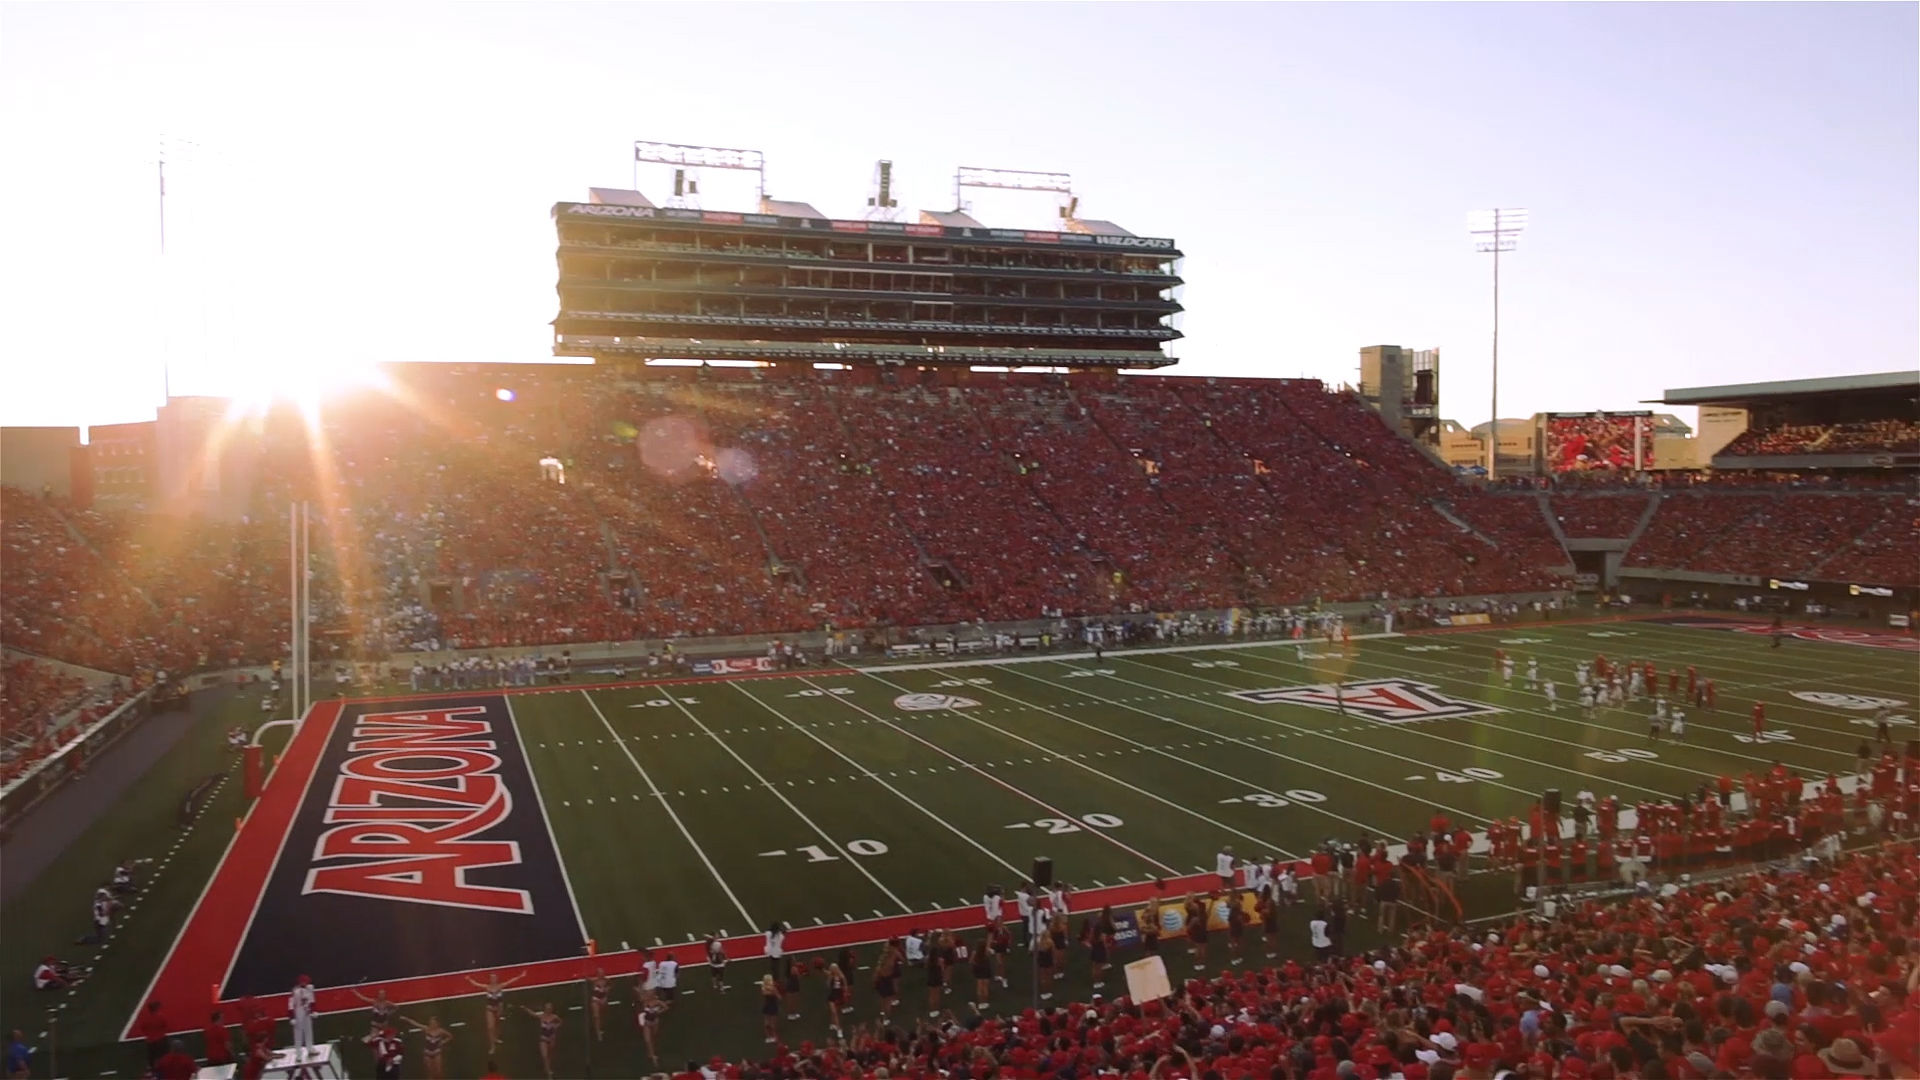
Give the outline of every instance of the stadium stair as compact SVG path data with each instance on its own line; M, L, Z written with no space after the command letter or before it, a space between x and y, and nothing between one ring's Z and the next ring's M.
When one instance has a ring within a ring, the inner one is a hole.
M1563 550L1567 550L1567 538L1556 515L1553 513L1548 495L1544 492L1536 492L1531 496L1546 522L1550 531Z
M1664 494L1656 491L1652 493L1647 505L1635 525L1629 533L1626 546L1622 551L1623 557L1625 552L1630 552L1651 523L1664 498Z
M1430 505L1444 518L1461 531L1470 535L1488 547L1498 549L1498 544L1456 513L1445 500L1436 498L1430 501Z
M807 585L806 575L803 567L782 560L760 519L758 511L739 485L728 483L727 486L732 496L740 504L759 541L765 556L765 565L769 574L777 580L782 574L786 575L804 591ZM707 399L704 395L695 400L702 420L711 430L714 426Z
M111 573L120 578L145 604L149 611L157 615L162 611L154 599L125 570L106 557L59 506L49 502L46 507L60 522L68 534L80 547L89 552Z

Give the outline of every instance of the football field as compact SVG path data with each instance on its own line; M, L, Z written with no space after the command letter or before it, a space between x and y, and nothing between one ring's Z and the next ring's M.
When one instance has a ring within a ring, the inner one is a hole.
M914 927L978 928L981 892L994 883L1011 893L1042 855L1078 894L1075 912L1143 901L1161 880L1177 896L1230 845L1237 857L1304 857L1327 837L1405 839L1440 811L1471 829L1526 811L1545 788L1618 795L1628 806L1782 762L1806 775L1849 774L1878 702L1898 703L1895 740L1911 738L1920 682L1914 638L1803 627L1777 649L1748 622L1675 616L1664 620L1540 623L1323 642L1260 641L928 662L652 683L452 692L321 704L309 715L194 906L144 997L171 1004L282 995L301 974L319 986L325 1036L365 1032L358 994L384 988L414 1017L460 1018L454 1058L479 1071L477 975L521 976L510 1003L580 1002L579 979L599 968L620 979L615 1001L626 1000L639 949L676 948L690 991L663 1030L663 1062L756 1047L758 997L749 986L704 999L703 937L720 933L744 976L763 972L758 933L777 920L792 925L788 951L862 949ZM1689 712L1685 743L1648 743L1645 701L1582 715L1573 668L1596 655L1642 661L1716 680L1718 710ZM626 1007L603 1045L567 1039L574 1072L600 1054L602 1074L631 1075L640 1062ZM531 1021L509 1020L511 1067L533 1073ZM825 1037L817 984L792 1039ZM1557 710L1525 681L1529 659L1560 688ZM1770 728L1757 742L1748 718L1753 701L1765 702ZM1307 915L1296 912L1282 938L1296 952ZM1497 648L1517 661L1510 684L1492 662Z

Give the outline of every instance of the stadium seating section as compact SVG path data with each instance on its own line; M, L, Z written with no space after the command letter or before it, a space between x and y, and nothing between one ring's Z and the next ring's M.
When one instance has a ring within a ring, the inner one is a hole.
M1482 491L1463 484L1387 428L1357 398L1305 381L901 371L659 368L622 380L585 368L549 368L512 376L513 395L498 394L500 375L455 368L412 373L404 390L330 411L320 446L270 444L249 512L218 521L76 506L5 489L0 627L9 647L133 676L263 662L285 651L286 503L299 490L315 504L316 655L574 642L1157 610L1467 595L1546 588L1571 569L1548 515L1572 538L1627 538L1653 497L1663 500L1626 560L1630 566L1919 582L1916 500L1895 490L1692 487L1663 493ZM1881 426L1868 433L1825 429L1822 440L1908 437Z
M1813 425L1786 425L1743 432L1715 455L1731 457L1811 454L1847 454L1920 451L1920 424L1909 420L1883 420L1857 423Z
M1564 535L1571 539L1624 539L1630 536L1646 509L1649 501L1645 495L1592 495L1588 496L1557 496L1552 499L1551 508Z

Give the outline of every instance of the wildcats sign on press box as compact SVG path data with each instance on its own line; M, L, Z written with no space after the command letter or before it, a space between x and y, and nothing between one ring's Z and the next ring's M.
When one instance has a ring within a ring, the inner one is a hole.
M580 928L520 742L502 697L492 697L341 716L262 895L259 911L237 957L227 990L234 994L279 992L302 973L324 986L550 959L575 953L582 942Z
M1431 684L1406 679L1388 678L1340 684L1319 684L1232 692L1231 697L1263 704L1296 704L1332 711L1340 710L1383 722L1395 724L1496 713L1504 710L1484 703L1451 697Z

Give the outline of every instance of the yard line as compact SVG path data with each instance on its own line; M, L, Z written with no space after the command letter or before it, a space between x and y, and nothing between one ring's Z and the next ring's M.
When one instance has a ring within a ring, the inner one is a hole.
M758 925L717 869L705 851L694 838L673 808L662 791L656 786L630 749L587 690L583 688L580 692L637 771L653 796L659 801L678 829L744 919L749 932L753 932Z
M743 683L733 681L730 685L782 721L805 735L884 787L905 802L1016 875L1023 873L1020 868L1006 861L962 830L914 800L853 758L798 724L774 706L748 691ZM810 682L803 678L802 683Z
M1518 754L1509 753L1427 732L1416 730L1414 725L1398 725L1410 733L1474 749L1487 754L1506 757L1538 764L1584 777L1601 777L1606 775L1557 766ZM1556 714L1549 714L1517 704L1509 708L1502 705L1506 712L1539 718L1543 722L1572 724L1633 738L1635 732L1609 724L1584 721L1569 717L1563 720ZM1522 728L1500 727L1473 717L1459 717L1464 721L1489 727L1493 730L1572 747L1583 752L1594 748L1589 745ZM1649 759L1644 763L1711 779L1719 773L1676 764L1660 759ZM1162 668L1151 665L1140 665L1156 671L1166 672L1218 686L1233 688L1234 684L1169 668ZM1770 765L1775 758L1763 758L1730 750L1711 748L1709 752ZM1666 796L1670 793L1608 777L1616 785L1633 788ZM1357 666L1374 666L1390 671L1398 671L1383 661L1367 661L1356 657L1351 660ZM1848 753L1816 747L1809 748L1850 757ZM1264 662L1263 658L1250 656L1255 662ZM1207 703L1218 708L1223 708L1212 701Z
M756 779L764 789L770 792L883 893L905 912L911 914L914 910L889 889L865 866L863 861L849 852L789 799L770 781L708 727L678 698L671 698L678 709Z
M889 728L931 749L968 770L1062 818L1078 820L1076 816L1069 814L1044 800L986 771L979 765L969 762L948 750L889 720L864 708L847 696L831 695L832 699L867 716ZM1173 868L1131 847L1104 830L1088 830L1088 835L1095 836L1139 859L1170 874L1178 874Z
M1312 735L1374 755L1399 760L1427 768L1436 768L1432 763L1343 739L1327 732L1293 724L1193 695L1176 693L1178 697L1223 712L1245 717L1269 725L1287 727L1302 734ZM1604 774L1588 773L1523 756L1416 730L1417 725L1396 725L1396 730L1422 736L1479 753L1519 760L1543 767L1550 771L1579 776L1585 779L1605 778ZM1157 672L1169 673L1218 686L1232 687L1233 684L1168 668L1140 665ZM1480 780L1476 782L1515 792L1531 800L1539 797L1537 792L1497 780ZM1617 786L1669 797L1671 793L1620 780L1613 780ZM1111 676L1118 681L1131 682L1118 676ZM1485 821L1483 815L1470 815Z
M1694 713L1694 720L1702 729L1718 731L1737 730L1741 717L1736 708L1726 712ZM1851 669L1835 679L1847 683L1850 692L1859 689L1855 684L1862 681L1885 682L1897 685L1901 691L1911 693L1915 689L1912 684L1903 682L1896 677ZM1724 687L1752 690L1771 689L1816 681L1801 675L1791 678L1751 682L1715 681ZM1847 739L1852 737L1852 733L1835 731L1815 724L1779 721L1769 717L1768 729L1796 730ZM1861 714L1844 710L1831 710L1811 702L1797 699L1790 703L1779 703L1795 709L1801 709L1818 714L1824 713L1838 717L1855 718ZM1724 654L1713 648L1701 645L1688 655L1701 655L1735 664L1751 662L1736 654ZM1557 658L1557 649L1580 649L1579 645L1555 641L1529 648ZM1796 741L1792 744L1815 751L1846 757L1852 757L1852 750L1834 748ZM1734 719L1735 727L1729 728L1707 724L1704 718L1724 716ZM1711 632L1652 624L1654 630L1701 634ZM1484 670L1474 665L1446 665L1469 673ZM1574 662L1588 659L1584 653L1576 652L1567 660ZM1772 758L1750 758L1769 764ZM1664 636L1649 630L1649 638ZM1763 672L1773 670L1764 666L1759 669ZM1690 648L1696 643L1684 642Z
M976 687L1012 701L1028 708L1047 713L1065 721L1131 745L1137 753L1144 749L1169 759L1248 787L1253 791L1276 796L1281 794L1262 784L1239 778L1112 731L1089 724L1053 710L988 686ZM1248 747L1277 758L1360 783L1404 798L1413 799L1408 793L1371 782L1307 760L1296 758L1241 740L1235 740ZM1401 839L1389 831L1347 817L1327 809L1323 805L1289 800L1299 806L1370 833L1380 833L1396 839ZM1101 696L1073 687L1064 687L1092 698L1101 703L1118 705L1122 708L1168 723L1198 731L1209 730L1164 717L1145 709ZM1063 686L1059 682L1010 668L1010 673L1050 686ZM1440 804L1453 813L1476 820L1490 820L1481 815ZM1297 857L1281 849L1290 859Z
M978 725L1032 747L1055 759L1097 776L1187 814L1225 831L1252 841L1269 850L1276 850L1290 858L1299 857L1276 843L1232 827L1200 813L1189 807L1115 777L1066 754L975 717L968 716L963 712L954 714L963 717ZM1033 705L989 686L973 687L985 691L1089 729L1099 731L1100 729L1073 719L1053 710ZM911 692L905 687L883 678L871 671L862 669L862 673L902 693ZM1185 763L1238 783L1246 782L1192 762ZM1261 785L1250 785L1256 790L1265 790ZM1186 761L1169 754L1173 760ZM1106 835L1103 829L1099 835Z

